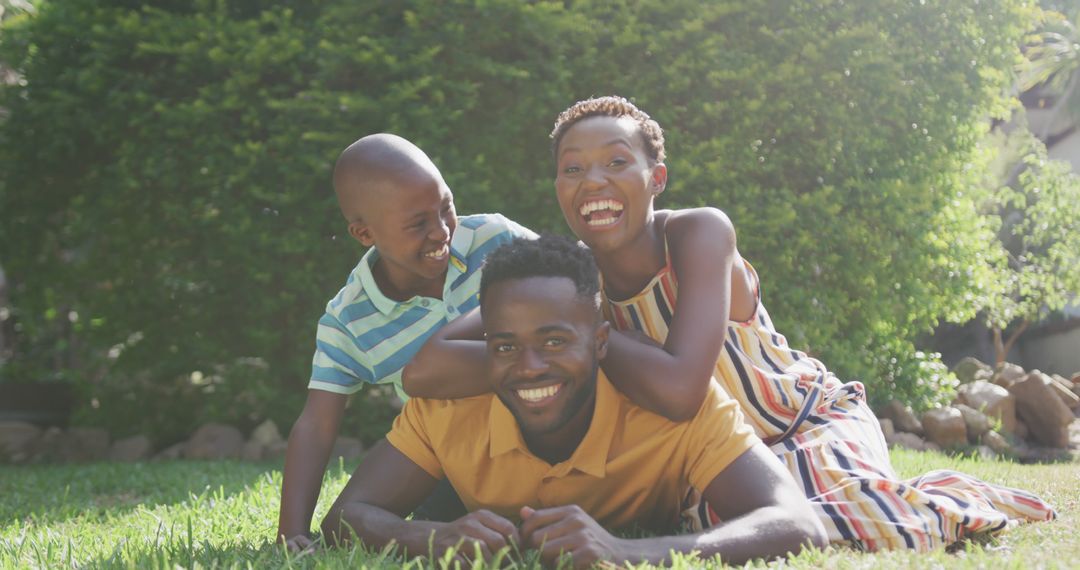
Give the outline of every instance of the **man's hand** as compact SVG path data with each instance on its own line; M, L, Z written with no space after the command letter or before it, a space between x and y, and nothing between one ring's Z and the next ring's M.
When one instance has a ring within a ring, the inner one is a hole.
M577 505L567 506L536 510L526 506L521 509L522 526L521 536L525 546L539 551L544 565L555 566L562 554L570 554L573 568L587 568L598 563L619 564L624 557L624 542L608 533L603 527Z
M511 521L489 511L479 510L468 514L445 525L434 533L434 555L439 556L447 550L459 546L457 556L467 560L473 557L478 546L481 555L485 561L491 561L502 548L521 543L517 528Z
M282 542L291 553L300 553L306 551L311 551L315 550L316 544L309 536L301 534L285 539L283 537L279 537L279 542Z

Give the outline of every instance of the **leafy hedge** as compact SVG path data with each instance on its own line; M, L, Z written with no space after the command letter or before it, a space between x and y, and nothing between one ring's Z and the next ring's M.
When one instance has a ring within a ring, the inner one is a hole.
M0 56L25 80L3 88L0 105L10 112L0 131L0 259L15 285L12 298L19 329L18 358L0 370L4 378L58 376L84 387L83 421L175 438L195 421L216 418L249 423L268 415L288 424L304 395L316 319L361 253L345 233L330 192L330 169L339 150L362 134L390 130L412 139L432 155L457 195L460 212L499 211L533 228L565 231L552 194L553 168L546 135L556 114L578 98L613 92L633 97L667 129L672 180L660 206L716 205L732 215L742 250L763 276L766 303L781 329L844 376L861 378L878 398L890 393L929 402L950 379L933 357L915 352L913 341L941 318L969 319L979 307L978 253L986 235L963 195L978 177L969 166L988 119L1007 110L1005 92L1029 15L1021 0L917 2L892 0L871 3L809 0L522 2L514 0L420 0L392 3L316 0L300 2L67 0L42 3L37 14L10 18L0 33ZM387 418L367 405L352 426L376 435Z

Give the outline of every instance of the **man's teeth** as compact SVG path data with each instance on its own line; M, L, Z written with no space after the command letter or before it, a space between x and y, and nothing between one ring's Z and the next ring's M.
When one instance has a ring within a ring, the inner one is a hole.
M613 212L621 212L623 209L623 205L615 200L606 199L604 200L595 200L584 203L579 209L580 215L583 216L587 216L594 211L603 210L609 210Z
M425 256L431 258L438 258L444 256L448 251L448 245L444 244L442 247L437 250L424 254Z
M555 395L560 390L560 385L553 385L544 387L532 389L516 390L518 397L524 400L532 402L536 402Z

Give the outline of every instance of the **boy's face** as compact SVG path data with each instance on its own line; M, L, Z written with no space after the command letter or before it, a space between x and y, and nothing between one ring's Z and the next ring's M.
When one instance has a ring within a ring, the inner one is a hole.
M353 222L349 227L350 234L366 246L373 246L379 251L379 260L374 270L386 295L404 300L416 295L440 297L450 257L449 245L457 224L452 192L440 176L423 169L415 169L386 182L393 185L391 189L373 192L367 197L365 206L366 214L361 221Z
M599 362L606 352L608 325L599 321L595 304L579 295L572 281L564 277L531 277L497 282L485 291L482 314L486 335L489 371L495 393L516 418L523 434L528 438L556 438L588 421L589 404L594 396Z
M556 194L561 209L572 232L595 252L608 251L631 243L641 232L652 215L654 197L665 189L667 171L665 165L650 160L637 125L632 119L625 117L594 116L584 119L570 127L563 136L557 150Z

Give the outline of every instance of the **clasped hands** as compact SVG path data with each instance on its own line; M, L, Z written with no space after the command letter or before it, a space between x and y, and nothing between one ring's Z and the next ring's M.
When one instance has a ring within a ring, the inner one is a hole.
M576 504L538 510L522 506L520 528L506 518L485 510L470 513L450 523L434 533L434 548L436 555L458 545L457 557L465 563L478 550L485 561L490 561L505 547L538 550L544 566L555 566L561 555L570 555L573 568L586 568L601 562L619 562L623 555L625 541L614 537Z

